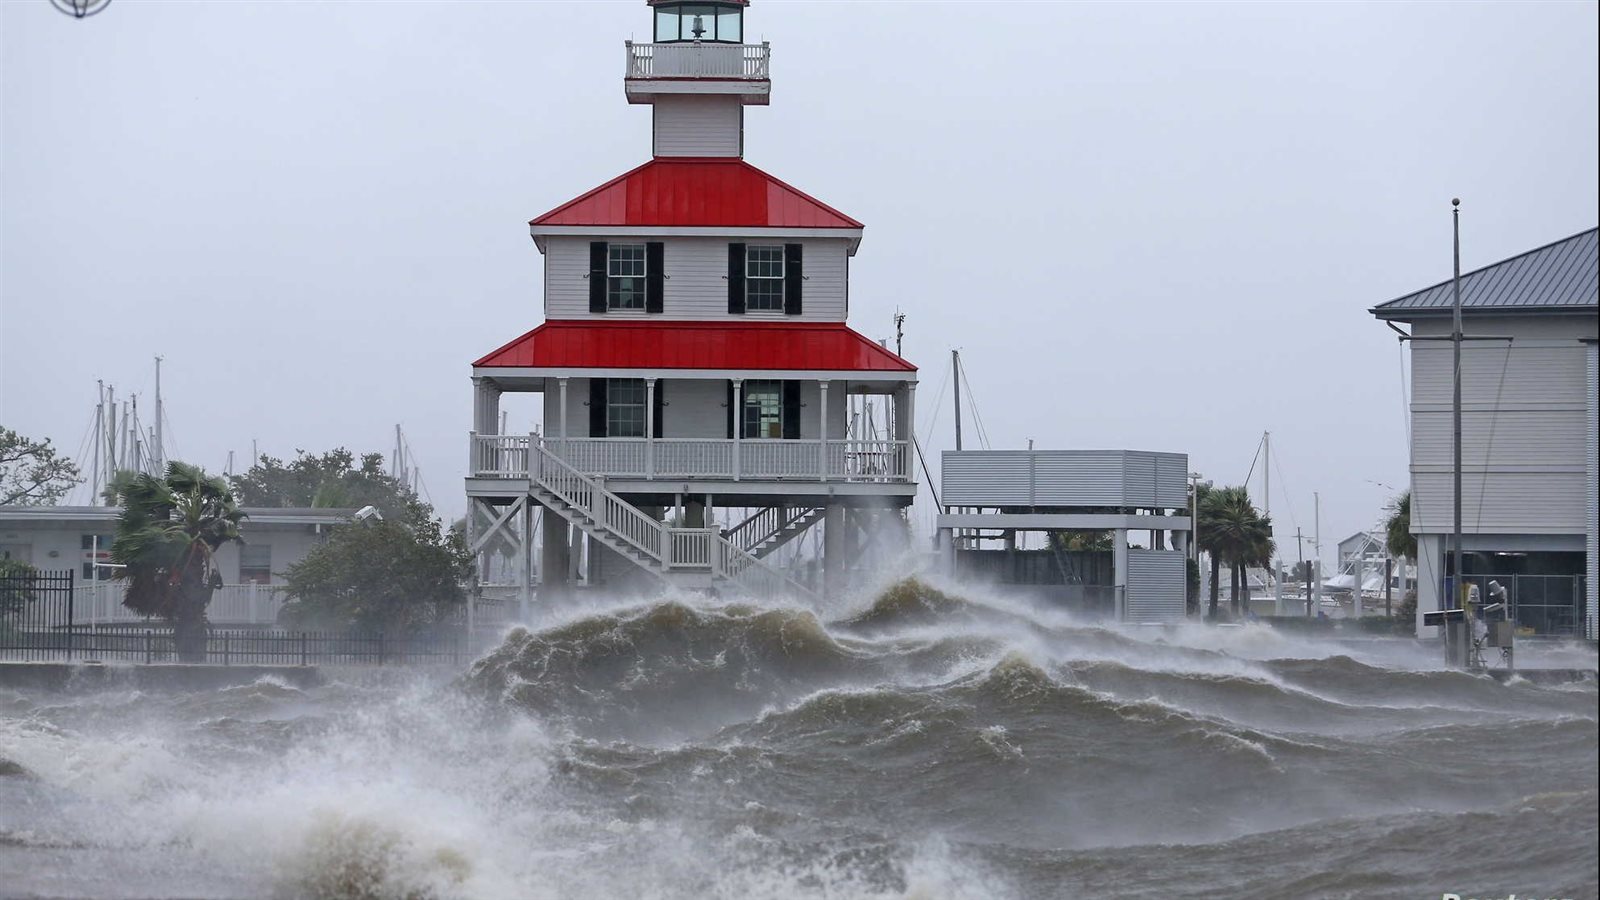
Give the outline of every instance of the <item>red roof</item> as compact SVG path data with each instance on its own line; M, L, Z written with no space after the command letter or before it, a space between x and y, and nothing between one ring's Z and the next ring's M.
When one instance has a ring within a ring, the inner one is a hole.
M917 367L840 323L790 322L733 322L551 320L476 361L473 367L594 368L914 372Z
M529 222L533 226L620 226L824 228L861 229L862 224L736 157L720 158L656 158Z

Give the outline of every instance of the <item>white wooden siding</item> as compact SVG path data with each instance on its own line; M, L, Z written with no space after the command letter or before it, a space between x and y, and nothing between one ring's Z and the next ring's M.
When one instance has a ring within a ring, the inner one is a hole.
M727 382L720 380L664 379L664 396L666 404L662 414L663 437L727 439ZM568 437L589 437L589 379L573 378L568 383ZM801 381L801 439L814 439L820 436L820 387L816 381ZM832 381L829 393L829 440L845 439L846 415L845 381ZM560 394L553 388L544 398L544 433L551 438L561 435L559 424Z
M1597 625L1600 621L1600 347L1592 343L1586 347L1587 417L1585 494L1587 507L1586 540L1587 606L1586 637L1590 640L1597 639Z
M743 104L736 96L697 95L662 95L653 101L654 155L665 157L737 157L742 155Z
M815 321L843 322L846 318L847 239L809 239L797 241L803 245L802 315L788 317L780 311L751 312L735 317L728 313L728 245L733 239L662 236L665 276L663 314L649 314L642 311L612 311L602 314L589 313L589 238L551 236L546 240L545 289L547 319L650 318L660 320ZM759 236L742 238L743 243L764 243ZM641 242L647 238L622 238L628 242ZM773 244L797 242L772 239Z
M1469 321L1469 332L1512 336L1513 342L1471 342L1462 347L1463 532L1470 534L1583 534L1585 530L1586 465L1592 428L1586 420L1592 391L1587 382L1585 346L1576 339L1594 333L1593 319L1502 319L1487 322ZM1413 532L1444 533L1453 528L1452 349L1446 342L1412 344L1412 432ZM1429 322L1415 333L1436 332L1440 323Z

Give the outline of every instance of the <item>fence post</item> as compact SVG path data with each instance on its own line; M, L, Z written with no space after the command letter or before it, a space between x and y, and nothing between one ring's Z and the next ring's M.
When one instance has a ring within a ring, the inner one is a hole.
M76 571L68 569L67 574L67 635L66 646L68 659L73 656L74 633L74 619L75 583Z
M153 631L148 629L145 633L146 664L151 664L153 661Z
M303 668L308 665L308 654L307 635L303 630L300 634L300 656L301 660L300 664Z
M231 635L227 632L223 632L223 641L224 645L223 650L224 666L231 666Z

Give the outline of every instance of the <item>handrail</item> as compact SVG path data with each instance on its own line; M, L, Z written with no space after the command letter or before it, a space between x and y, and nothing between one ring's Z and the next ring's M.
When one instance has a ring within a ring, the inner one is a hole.
M662 524L603 487L547 449L541 438L536 445L538 465L531 476L537 483L574 507L588 514L599 524L664 565L663 544L665 529Z

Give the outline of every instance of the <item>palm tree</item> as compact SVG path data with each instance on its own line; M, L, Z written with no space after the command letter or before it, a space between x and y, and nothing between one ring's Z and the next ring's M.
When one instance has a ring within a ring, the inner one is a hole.
M1386 548L1391 556L1408 559L1414 559L1417 551L1417 540L1410 527L1411 493L1408 489L1396 498L1393 508L1385 524Z
M115 478L106 492L122 506L110 557L121 566L116 576L129 582L124 605L142 615L158 616L171 623L179 658L186 662L203 662L206 654L206 609L220 577L215 565L214 552L226 542L239 542L238 524L244 517L224 479L210 476L197 466L171 461L163 479L143 472L124 471Z
M1238 486L1204 490L1201 495L1199 509L1201 545L1211 556L1212 586L1209 614L1214 618L1217 614L1220 565L1225 562L1229 565L1233 588L1233 610L1236 615L1242 615L1247 567L1267 564L1273 549L1269 522L1262 518L1251 502L1246 488Z

